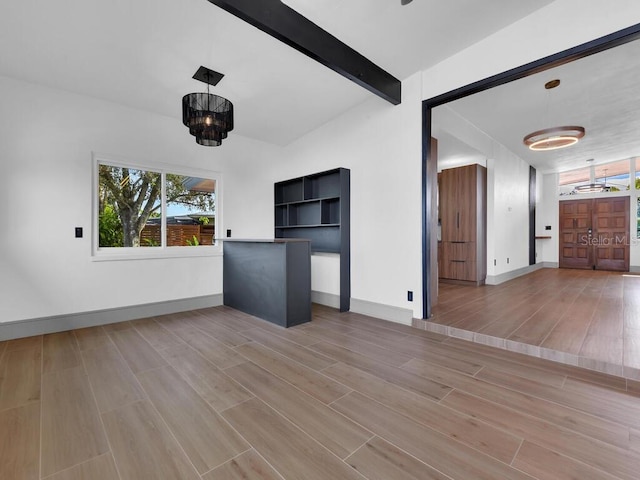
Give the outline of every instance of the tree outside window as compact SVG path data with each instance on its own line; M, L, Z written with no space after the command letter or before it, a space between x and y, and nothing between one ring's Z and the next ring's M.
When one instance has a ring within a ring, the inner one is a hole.
M147 170L103 164L98 164L98 247L148 247L214 245L215 231L216 180L170 173L163 173ZM166 216L163 220L163 204Z

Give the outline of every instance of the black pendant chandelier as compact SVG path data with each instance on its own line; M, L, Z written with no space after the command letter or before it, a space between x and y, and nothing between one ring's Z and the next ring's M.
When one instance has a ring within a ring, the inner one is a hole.
M207 93L191 93L184 96L182 100L183 124L189 128L189 133L195 137L198 144L206 146L220 146L223 139L227 138L229 131L233 130L234 125L233 112L233 104L228 100L220 96L209 93L209 85L217 85L224 75L201 66L193 77L207 84Z

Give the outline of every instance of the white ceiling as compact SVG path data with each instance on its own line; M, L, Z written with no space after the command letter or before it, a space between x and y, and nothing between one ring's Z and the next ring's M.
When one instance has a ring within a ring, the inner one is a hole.
M637 82L640 77L640 41L635 41L493 89L447 104L453 110L542 172L559 172L587 166L587 159L593 159L593 165L640 156L640 89ZM580 125L586 129L586 135L578 144L564 149L546 152L532 152L523 143L524 136L534 131L562 125ZM456 149L453 143L449 146L445 137L443 161L447 161L446 156L455 154ZM561 86L551 90L545 90L544 85L548 80L561 79Z
M181 122L181 97L187 93L206 90L204 84L190 78L201 64L227 75L212 91L234 102L236 134L281 145L287 144L373 96L370 92L204 0L60 0L54 1L22 0L0 2L0 75L74 92L169 116ZM287 0L288 4L395 76L401 79L432 65L546 5L553 0L446 0L416 0L404 7L396 0Z

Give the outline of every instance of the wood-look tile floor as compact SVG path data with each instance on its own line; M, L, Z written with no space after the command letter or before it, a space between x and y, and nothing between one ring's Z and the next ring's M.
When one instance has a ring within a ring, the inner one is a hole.
M315 305L313 322L286 330L226 307L214 308L0 343L0 479L15 480L199 480L356 480L637 479L640 466L640 383L514 353L352 313L343 313Z
M587 270L542 269L497 286L472 287L440 283L438 303L429 322L414 320L416 326L478 342L628 378L640 381L640 275Z

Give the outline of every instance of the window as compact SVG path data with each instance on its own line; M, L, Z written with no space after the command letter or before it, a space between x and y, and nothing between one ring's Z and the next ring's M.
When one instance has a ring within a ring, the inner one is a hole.
M632 161L634 161L636 176L634 182L640 185L640 176L638 172L639 163L637 159L627 159L619 161L568 171L560 173L558 183L560 195L572 195L578 193L575 187L586 186L593 184L603 185L604 187L597 191L612 192L617 192L628 191L632 189L631 174ZM594 190L585 190L585 192L594 193Z
M624 191L630 189L630 178L629 174L630 170L630 162L629 159L595 166L594 169L595 183L607 184L608 191Z
M155 168L144 168L101 159L96 160L96 216L94 253L101 254L125 253L129 256L132 252L143 255L165 255L181 251L180 255L216 251L216 228L219 182L215 175L190 172L177 172L173 169Z
M568 195L573 194L575 187L591 184L591 169L589 167L580 169L559 173L559 189L560 195Z

